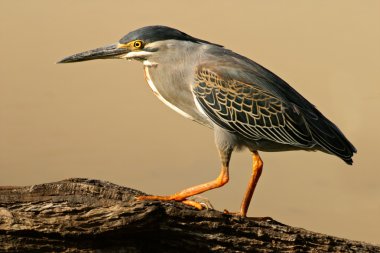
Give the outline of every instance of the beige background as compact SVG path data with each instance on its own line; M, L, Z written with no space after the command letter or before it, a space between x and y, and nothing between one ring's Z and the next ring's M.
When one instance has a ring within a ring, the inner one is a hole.
M354 166L347 166L340 159L321 153L293 152L277 153L262 153L265 166L249 215L270 216L282 222L316 231L380 244L380 169L378 163L379 155L380 63L380 1L185 1L76 1L2 1L0 3L0 185L28 185L59 180L71 177L86 177L106 180L156 194L169 194L186 187L213 179L219 174L218 158L211 131L184 118L172 111L155 98L144 80L141 63L117 60L99 61L55 66L56 61L65 56L115 42L129 31L145 25L162 24L178 28L192 35L221 44L259 62L285 79L338 125L360 152L354 159ZM250 159L248 151L233 155L230 183L224 187L205 194L218 209L238 210L250 172Z

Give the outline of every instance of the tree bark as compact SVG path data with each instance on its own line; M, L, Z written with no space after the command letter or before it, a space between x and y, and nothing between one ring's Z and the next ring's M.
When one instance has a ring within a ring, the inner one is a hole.
M142 192L103 181L83 179L70 179L62 181L25 187L0 187L0 252L156 252L380 252L380 247L362 242L348 240L312 232L282 224L269 218L243 218L225 214L216 210L204 210L200 211L176 202L144 201L136 201L135 197L143 194Z

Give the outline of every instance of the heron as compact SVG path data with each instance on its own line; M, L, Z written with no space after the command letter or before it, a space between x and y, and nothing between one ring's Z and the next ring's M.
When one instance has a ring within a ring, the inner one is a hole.
M263 169L263 162L258 152L277 152L293 150L320 151L340 158L350 166L353 162L352 157L357 151L336 125L329 120L312 104L286 82L266 68L252 60L218 44L194 37L177 29L165 26L155 25L140 28L128 33L116 43L66 57L57 63L69 63L100 59L117 59L136 60L142 63L146 80L155 95L166 105L183 116L213 130L216 145L220 158L220 172L215 180L191 187L167 196L157 196L149 195L139 196L138 200L178 201L199 209L204 208L201 204L189 199L189 197L223 186L229 181L229 162L233 151L246 148L252 153L252 171L239 212L233 214L245 217L255 189ZM138 108L142 112L150 108Z

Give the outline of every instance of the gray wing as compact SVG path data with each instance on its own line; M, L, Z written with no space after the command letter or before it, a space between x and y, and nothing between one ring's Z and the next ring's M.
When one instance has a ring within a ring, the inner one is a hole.
M291 145L299 147L312 147L315 143L302 115L296 106L283 100L264 88L254 83L246 83L235 79L223 77L216 72L215 67L211 70L205 67L201 67L197 70L195 83L193 87L193 92L197 100L205 112L215 124L246 139L255 140L268 140L279 143Z

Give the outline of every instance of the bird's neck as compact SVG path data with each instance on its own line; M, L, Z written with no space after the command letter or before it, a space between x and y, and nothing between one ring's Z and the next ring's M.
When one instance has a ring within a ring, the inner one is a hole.
M193 76L194 66L185 60L181 60L173 64L167 64L164 62L160 62L152 65L151 62L144 64L145 79L155 95L166 105L178 113L187 118L207 126L211 127L209 120L205 118L203 114L198 111L194 101L194 97L192 91Z
M158 63L153 61L148 60L144 60L143 62L144 68L150 67L154 67L158 65Z

